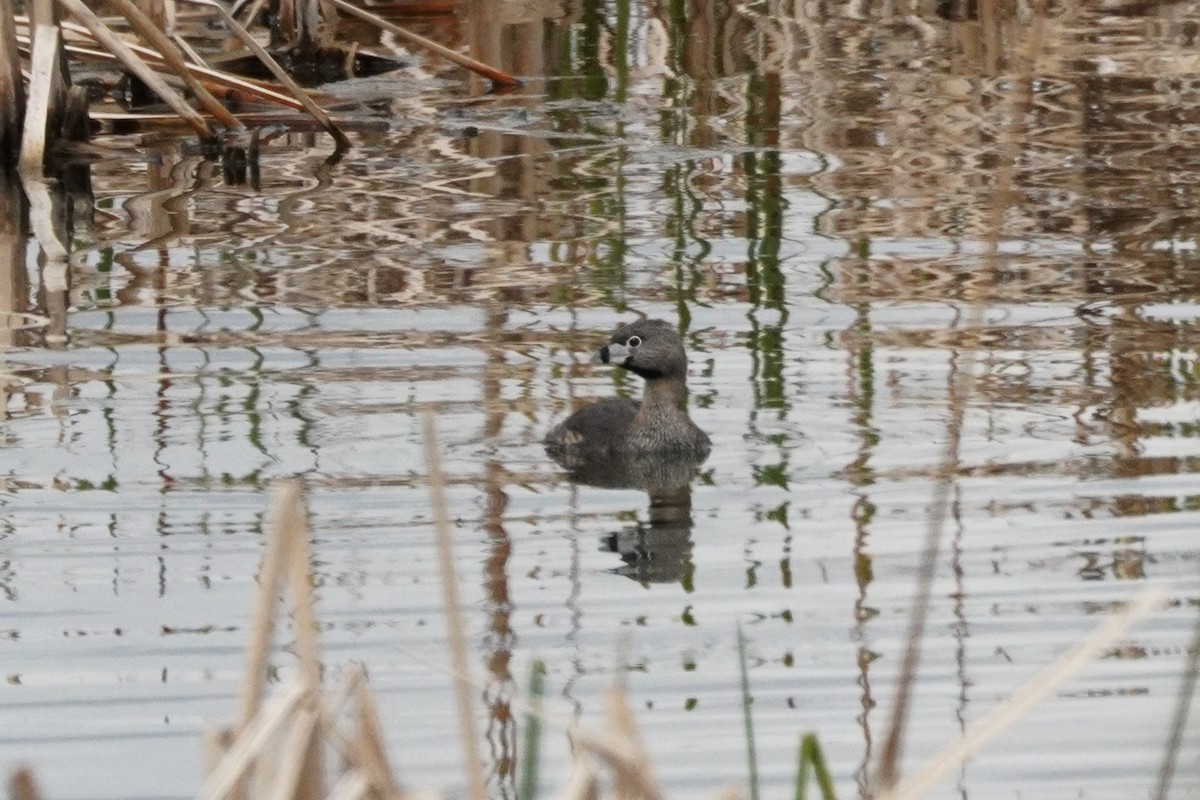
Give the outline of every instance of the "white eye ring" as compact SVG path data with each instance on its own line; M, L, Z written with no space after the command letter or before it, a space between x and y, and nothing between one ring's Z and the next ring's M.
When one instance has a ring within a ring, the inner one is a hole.
M627 341L626 346L630 348L635 348L639 346L642 342L641 338L635 335L630 337Z

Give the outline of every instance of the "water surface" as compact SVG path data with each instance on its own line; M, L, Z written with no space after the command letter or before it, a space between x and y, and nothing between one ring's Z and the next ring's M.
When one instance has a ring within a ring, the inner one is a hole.
M461 790L421 434L422 412L437 413L493 796L514 797L520 711L513 704L535 658L547 663L548 712L601 724L601 691L625 680L668 794L701 797L747 778L735 631L745 630L763 797L789 796L798 734L818 731L843 797L860 797L887 727L921 549L941 469L951 487L904 764L913 769L1149 585L1166 590L1172 607L1150 618L931 795L935 797L1147 798L1154 787L1200 601L1200 327L1196 208L1200 184L1192 8L1174 3L1117 12L1079 3L1010 13L986 4L926 4L893 13L854 4L769 3L571 3L516 9L485 3L431 31L529 79L522 92L496 97L437 62L332 89L348 98L386 98L386 130L356 134L350 155L331 166L325 138L287 134L264 144L259 185L227 185L219 167L160 137L109 139L125 152L94 166L95 210L75 221L67 294L56 293L26 226L4 238L4 482L0 500L0 597L4 604L0 760L33 762L51 798L188 797L200 783L203 729L233 718L271 480L300 475L307 488L327 676L358 660L368 668L398 772L409 785ZM635 378L586 364L615 324L642 315L678 322L691 354L691 413L715 444L690 492L690 520L663 527L646 491L574 485L540 448L540 436L581 401L641 390ZM1174 797L1200 791L1196 724L1184 744ZM543 791L556 788L568 765L565 736L547 731ZM961 414L961 443L947 462L945 442ZM293 667L281 651L278 680Z

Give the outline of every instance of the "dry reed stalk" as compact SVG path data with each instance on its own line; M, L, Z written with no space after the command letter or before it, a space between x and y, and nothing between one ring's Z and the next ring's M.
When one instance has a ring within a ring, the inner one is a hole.
M31 21L31 27L42 25L53 27L59 27L59 20L54 0L32 0L32 2L27 8Z
M292 717L283 739L275 772L265 791L255 793L255 797L262 797L266 800L292 800L305 794L302 783L310 767L308 763L314 748L320 744L319 716L315 710L300 708Z
M325 728L336 733L335 722L345 714L351 700L357 698L358 683L366 681L365 670L359 665L354 665L347 673L334 694L323 697L322 706L323 717Z
M318 625L315 615L311 579L311 564L308 541L308 529L305 508L300 487L297 481L284 481L276 490L277 512L275 516L276 535L281 537L283 544L283 556L287 561L287 579L296 636L295 648L303 680L314 691L320 687L320 660L316 633Z
M21 71L20 55L17 43L13 0L0 0L0 158L5 166L15 165L20 151L24 112L26 104Z
M364 679L356 682L356 696L358 707L358 734L356 738L357 763L369 779L373 788L378 795L388 798L399 798L402 793L394 778L394 773L389 765L379 719L378 711L373 694L368 690Z
M897 783L912 691L920 661L921 647L937 565L941 537L945 520L949 513L951 490L957 470L966 406L972 390L975 354L972 349L965 356L965 365L957 364L960 354L955 353L951 366L948 403L951 413L946 425L946 440L942 452L918 568L917 580L911 605L905 646L888 730L874 777L874 784L877 789L888 789Z
M374 800L391 800L402 797L387 762L377 711L361 668L351 671L338 692L324 698L319 691L320 670L312 592L306 511L299 483L287 480L274 488L267 544L260 573L252 635L248 643L247 670L238 712L243 716L232 744L209 737L209 750L219 760L211 767L199 795L202 800L237 800L250 796L276 800L314 800L325 797L324 766L327 744L342 755L343 773L331 795L349 798L370 797ZM279 592L283 585L294 621L299 673L277 697L262 704L263 681ZM346 738L336 724L352 700L356 701L354 737Z
M586 754L590 754L609 764L611 768L629 772L637 772L645 755L630 745L628 739L612 731L597 731L586 729L576 721L564 721L515 696L509 701L514 711L536 716L542 725L561 731L570 739L576 759L587 761ZM470 687L482 691L485 687L473 681L467 672L455 672L455 679L464 681ZM440 669L438 665L409 653L406 656L434 671Z
M933 581L941 529L950 506L950 490L958 468L962 429L967 403L973 390L975 366L978 360L976 345L967 346L965 364L952 366L949 395L951 417L947 425L947 441L939 466L933 504L930 512L925 555L920 570L910 625L908 643L890 730L875 776L876 789L888 790L897 784L904 729L912 683L915 679L929 596ZM1034 13L1031 24L1023 29L1017 50L1017 73L1012 82L1013 88L1006 94L1004 107L1008 121L1002 132L995 184L990 206L986 256L990 277L998 270L999 247L1004 237L1006 212L1012 203L1017 160L1019 156L1024 114L1031 102L1034 67L1041 48L1043 15ZM994 279L979 281L979 295L970 310L967 328L975 331L982 327L990 283ZM984 2L994 9L995 3Z
M557 800L597 800L599 794L597 777L589 759L584 755L582 747L577 745L572 736L573 750L573 755L571 767L567 779L561 787L557 796Z
M349 771L342 776L329 793L327 800L358 800L369 796L371 788L370 781L359 771Z
M175 76L182 80L192 92L201 106L221 124L233 131L245 131L245 126L231 113L194 77L187 64L166 34L130 0L108 0L109 5L124 15L141 36L158 51Z
M237 8L237 3L234 3L231 10L243 25L247 26L251 26L268 0L253 0L241 8Z
M274 91L258 83L210 68L197 65L187 64L187 70L205 83L211 91L216 86L232 92L242 92L254 99L299 110L303 110L303 105L297 100ZM67 53L92 60L114 63L120 63L119 59L111 53L77 44L68 44L64 46ZM165 62L158 52L139 45L129 44L130 49L152 64L162 66ZM18 45L30 46L29 37L17 33Z
M445 614L451 659L451 669L455 679L455 692L462 750L470 800L487 800L477 733L478 729L470 693L471 683L469 677L465 628L462 618L457 579L454 562L452 530L448 517L436 424L431 412L424 415L424 447L438 551Z
M239 707L237 730L239 739L261 722L264 712L261 706L267 671L267 659L273 635L280 586L286 581L294 623L296 642L295 647L300 667L299 686L311 698L318 698L320 675L319 655L311 589L306 516L300 488L296 481L286 481L275 487L265 550L261 567L250 640L247 645L247 662ZM283 781L294 787L290 797L319 796L323 782L321 760L318 755L320 724L315 720L300 741L291 740L285 747L285 761L279 765L283 771ZM244 766L231 788L219 796L223 797L230 792L241 795L237 785L248 766ZM289 755L296 747L303 747L304 753L298 756ZM234 758L232 746L223 764Z
M573 754L571 782L579 779L575 772L586 766L588 773L595 775L587 756L591 755L609 765L610 769L629 778L641 797L661 797L661 791L657 785L650 770L650 762L635 729L630 733L633 716L622 688L616 685L608 699L625 709L609 715L610 720L615 719L617 729L594 731L585 728L577 722L566 722L519 698L511 698L512 710L537 717L541 724L564 732L571 742ZM482 690L482 686L474 682L465 670L455 670L454 677L469 687ZM440 667L410 653L407 656L433 670ZM565 800L571 795L560 789L559 798Z
M301 678L315 699L318 695L320 687L320 661L311 577L311 561L309 551L307 518L301 490L298 481L285 481L278 487L276 495L278 510L275 520L277 529L274 533L283 539L283 556L288 561L286 574L295 635L295 650L299 663ZM308 740L308 757L301 759L300 768L304 771L297 784L296 800L320 798L324 793L324 778L318 738L310 736Z
M344 0L323 0L343 12L355 16L395 35L400 38L424 48L454 63L491 80L496 87L514 88L522 85L518 79L506 73L410 31L349 3Z
M578 749L589 752L606 763L615 771L627 774L638 774L640 770L642 754L631 747L628 742L610 733L599 734L584 729L580 726L575 726L570 731L571 740Z
M191 66L207 67L208 65L203 58L179 32L173 32L169 34L169 39L188 60L190 63L184 66L190 70Z
M170 131L184 125L174 114L152 114L92 112L89 117L103 131L116 134L138 132L151 128L157 131ZM308 114L286 111L255 113L239 113L239 117L246 125L276 126L285 127L293 132L310 133L319 133L324 131ZM379 118L364 118L345 121L343 125L346 129L380 132L386 129L387 123ZM118 153L125 155L125 151L89 143L86 147L78 146L69 149L104 158ZM252 127L249 133L247 151L253 150L256 130ZM278 133L269 133L264 138L274 138Z
M169 13L168 4L170 0L138 0L139 13L143 14L148 20L152 20L153 24L162 31L167 31L170 26L170 19L173 14ZM173 3L170 3L170 11L173 11Z
M977 359L976 346L967 347L963 365L957 363L960 353L956 351L949 380L948 404L951 412L946 428L946 439L939 465L906 638L906 645L889 727L873 778L875 790L888 790L897 784L912 689L920 659L920 650L937 563L942 528L950 507L951 488L958 469L962 430L968 403L974 387L974 372ZM1015 169L1019 151L1022 111L1029 104L1035 64L1041 48L1043 15L1034 14L1032 23L1024 31L1018 49L1019 71L1006 98L1009 119L1004 131L990 210L986 260L994 274L1004 229L1005 214L1011 203ZM982 326L987 302L989 281L980 281L980 295L970 310L968 329L977 330Z
M616 713L618 730L595 731L584 728L577 722L566 722L518 698L513 698L510 702L514 711L536 716L541 724L564 732L571 742L573 751L572 772L566 783L576 784L575 788L564 787L558 794L559 800L570 800L581 784L583 772L594 777L595 772L587 756L591 755L608 765L613 772L623 776L634 786L637 796L645 798L661 797L661 792L652 775L649 759L635 730L632 740L629 734L629 724L634 720L623 691L619 686L612 689L613 697L623 705L626 711ZM482 690L482 686L474 682L466 671L455 671L454 677L469 687ZM435 671L439 666L411 654L407 656Z
M223 800L235 791L266 747L273 742L285 724L292 719L295 711L305 702L311 700L312 692L299 680L292 682L283 692L263 707L260 711L238 734L222 760L205 779L197 796L199 800Z
M61 35L56 26L38 25L34 30L31 54L30 92L24 118L23 134L21 140L19 166L23 175L42 176L51 147L58 140L68 88L68 76L62 72Z
M618 800L661 800L662 794L653 774L650 759L642 741L625 692L620 688L613 686L606 692L604 700L610 733L623 742L633 757L632 761L614 760L609 761L615 775L614 786Z
M1122 611L1104 622L1087 638L1068 653L1027 681L1003 702L982 718L957 742L944 750L918 770L916 774L880 796L878 800L916 800L931 788L936 782L1006 730L1072 676L1115 644L1128 628L1151 613L1166 606L1167 597L1161 589L1153 588L1144 592L1126 605Z
M366 684L365 669L356 664L347 674L334 696L324 698L321 707L321 723L328 741L338 752L344 763L362 770L368 779L374 792L383 797L400 797L402 793L394 781L387 759L373 696ZM354 715L356 724L353 735L349 737L341 731L337 723L344 716L352 699L357 703Z
M350 141L336 124L286 72L254 38L225 8L222 4L213 0L187 0L190 2L216 9L225 23L268 69L275 77L336 141L336 152L340 153L350 147Z
M100 43L119 59L126 67L153 91L203 139L210 140L216 137L204 117L192 108L181 95L172 88L122 40L113 33L94 12L89 9L81 0L56 0L59 4L87 28L96 39Z
M284 573L286 544L279 532L283 525L285 512L283 487L276 487L264 554L260 567L250 640L247 645L246 664L236 726L236 730L242 731L260 711L267 675L267 660L274 629L278 592Z
M267 102L302 109L302 105L292 97L274 91L262 83L242 78L207 66L198 55L192 54L196 63L185 63L184 68L198 79L204 81L208 87L218 86L243 92ZM65 47L68 53L96 60L120 63L116 56L106 51L90 48L85 44L66 42ZM151 64L165 67L166 61L162 54L154 49L134 43L128 43L129 48ZM84 26L64 20L59 26L64 35L75 34L87 41L95 41L90 31ZM30 27L28 17L17 15L15 21L18 29ZM22 37L18 32L17 39L19 44L23 42L28 46L28 36Z

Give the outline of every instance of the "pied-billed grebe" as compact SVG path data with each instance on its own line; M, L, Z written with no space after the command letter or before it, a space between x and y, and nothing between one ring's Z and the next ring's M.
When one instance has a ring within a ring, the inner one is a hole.
M575 451L607 451L635 455L663 453L685 454L699 460L707 456L711 446L709 438L688 416L686 410L686 383L687 359L681 338L670 324L662 320L641 320L621 327L597 353L595 360L627 369L643 378L646 382L642 402L618 398L607 399L580 409L554 428L543 441L548 448Z

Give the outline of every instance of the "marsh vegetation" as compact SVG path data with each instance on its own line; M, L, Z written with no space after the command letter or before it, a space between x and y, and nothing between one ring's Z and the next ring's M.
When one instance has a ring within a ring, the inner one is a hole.
M1189 4L1056 3L535 2L376 5L371 13L522 83L508 88L388 29L342 14L316 50L373 74L302 69L270 35L271 8L229 9L305 87L329 128L275 79L254 75L214 5L170 4L161 31L223 77L204 80L232 117L222 122L165 60L151 63L197 117L165 106L113 60L78 52L105 48L60 12L65 57L36 57L35 7L10 9L19 68L6 81L27 93L40 70L72 77L75 126L54 126L35 168L0 183L0 344L5 482L0 497L0 601L6 606L0 757L32 765L47 798L190 797L205 783L204 731L246 721L246 674L265 675L264 703L315 697L315 684L355 697L361 791L389 792L378 765L388 761L403 786L516 799L584 785L568 735L528 711L535 695L545 717L640 740L646 769L607 784L628 796L714 796L724 785L763 799L795 792L802 733L809 771L824 763L839 798L877 796L953 741L979 735L1014 693L1033 701L1012 727L919 796L1191 797L1200 789L1194 709L1200 512L1200 234L1197 13ZM635 380L585 363L619 320L670 319L690 354L689 415L713 440L709 458L669 487L584 480L550 460L539 442L556 421L592 399L637 393ZM316 656L302 642L303 621L282 626L262 668L245 669L268 534L268 490L290 479L306 499ZM432 475L439 473L460 596L443 600ZM461 609L463 667L447 667L446 607ZM121 6L88 6L124 42L137 34ZM1084 644L1075 669L1055 685L1042 670ZM462 729L475 727L480 773L462 767ZM430 468L422 420L437 417L440 470ZM1132 608L1146 613L1138 625L1089 639ZM477 723L463 724L463 686ZM248 777L224 775L236 796Z

